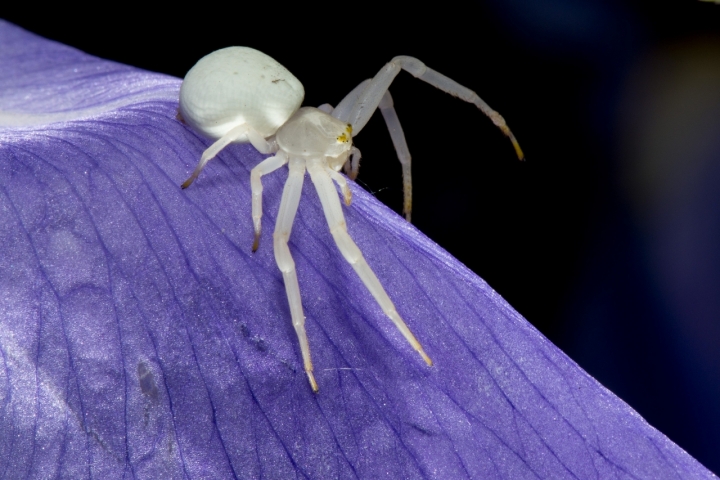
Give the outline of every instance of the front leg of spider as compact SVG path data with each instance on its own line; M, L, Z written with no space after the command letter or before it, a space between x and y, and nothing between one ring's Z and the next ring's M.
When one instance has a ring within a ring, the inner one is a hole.
M414 76L437 88L476 106L510 139L520 161L524 159L524 155L517 141L501 115L490 107L473 91L463 86L446 76L428 67L418 59L406 56L397 56L385 65L373 78L363 81L344 98L332 112L333 117L351 124L353 137L360 133L376 109L380 109L388 129L403 170L403 185L404 195L403 212L407 220L411 222L412 201L411 157L404 134L388 89L401 70L405 70ZM358 161L353 160L352 164L346 165L346 173L354 180L358 170Z
M347 115L347 121L352 125L353 135L357 135L366 124L372 114L381 102L391 83L401 70L405 70L417 78L437 88L476 106L510 139L519 159L524 159L524 155L517 141L501 115L490 107L473 91L465 87L448 77L428 67L422 62L414 57L404 56L397 56L384 66L367 85Z
M381 283L370 267L359 249L348 233L338 196L331 179L335 171L328 167L324 159L310 159L308 163L308 171L320 199L331 234L345 260L350 264L383 311L390 319L412 347L419 353L428 366L432 366L432 362L423 349L421 345L400 316Z
M299 340L304 367L313 391L318 392L318 386L313 374L313 368L311 360L309 344L305 328L305 318L302 305L300 291L294 262L288 246L288 242L300 199L305 172L305 163L304 159L296 157L289 160L289 175L283 190L273 238L274 251L276 262L282 273L289 305L293 325Z
M429 366L432 362L416 338L399 315L395 306L377 277L348 233L341 205L333 181L338 184L347 204L351 201L347 180L337 172L347 161L352 151L351 127L316 108L306 107L301 109L277 131L276 139L281 152L289 157L290 173L284 189L274 235L274 245L276 260L284 278L292 319L300 342L305 368L313 390L317 391L317 385L313 375L308 342L304 326L304 317L295 268L288 246L292 222L298 205L304 172L307 168L320 200L332 236L344 258L348 261L383 311Z
M407 221L411 223L412 201L411 157L402 127L398 118L390 92L386 90L377 106L382 114L391 137L397 155L402 167L404 200L403 205L403 213ZM333 117L340 119L349 119L353 106L359 101L370 84L371 78L362 82L345 97L332 112ZM352 147L351 155L349 160L344 167L346 174L354 181L359 172L360 152L356 147ZM353 128L353 136L359 133Z

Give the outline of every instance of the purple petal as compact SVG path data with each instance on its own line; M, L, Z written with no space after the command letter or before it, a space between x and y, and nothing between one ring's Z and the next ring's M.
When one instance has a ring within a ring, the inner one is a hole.
M307 181L291 240L306 311L308 331L320 394L311 393L302 366L281 277L273 259L271 235L285 173L265 177L265 230L258 253L252 254L249 171L262 157L248 146L233 146L222 153L187 191L179 189L208 143L175 119L180 80L100 60L0 22L0 329L0 477L143 478L717 478L559 351L477 276L354 184L354 204L345 210L350 232L436 365L427 367L383 314L334 245L312 186Z

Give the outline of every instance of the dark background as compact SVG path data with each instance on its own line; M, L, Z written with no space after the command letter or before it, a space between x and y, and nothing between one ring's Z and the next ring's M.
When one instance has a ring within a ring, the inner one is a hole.
M337 3L288 7L271 2L259 7L243 2L150 10L148 4L95 4L93 8L0 6L1 17L40 35L73 46L97 56L180 77L204 54L229 45L249 45L274 57L304 82L307 105L334 104L396 54L412 55L475 91L504 116L526 152L527 162L518 162L509 141L477 110L401 72L391 89L413 157L414 224L481 276L532 323L590 373L711 470L720 473L720 186L720 5L697 1L652 2L599 0L489 0L472 3L401 4ZM402 202L401 170L379 114L354 141L364 154L359 183L399 213Z

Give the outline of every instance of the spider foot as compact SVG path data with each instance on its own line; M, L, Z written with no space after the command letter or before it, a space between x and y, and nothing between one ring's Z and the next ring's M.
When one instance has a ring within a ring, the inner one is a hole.
M524 160L524 154L519 144L514 135L510 130L502 116L501 116L496 112L492 111L489 115L494 124L510 139L515 150L519 160Z
M411 199L407 194L406 196L403 207L403 214L405 218L408 223L411 223L411 219L412 207Z
M194 173L182 184L181 185L181 189L185 189L189 187L194 181L197 177L198 175L195 173Z
M522 161L525 160L524 154L518 142L515 137L510 131L511 130L507 129L508 130L503 132L508 136L511 141L514 148L518 157L518 159Z
M433 366L433 362L432 361L422 349L419 349L418 352L422 357L428 366Z
M320 390L314 378L313 374L311 370L310 371L306 370L306 373L308 377L311 387L314 393L316 393Z
M255 253L259 247L260 233L258 232L255 233L254 241L252 247L252 252Z

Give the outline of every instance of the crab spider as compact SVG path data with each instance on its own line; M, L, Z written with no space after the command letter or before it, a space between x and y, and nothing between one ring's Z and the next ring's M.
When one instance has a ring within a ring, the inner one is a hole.
M273 238L275 258L283 276L293 324L299 340L305 371L314 392L319 391L313 372L298 281L288 242L300 197L306 169L318 194L331 234L344 258L349 262L384 312L429 366L433 363L398 313L392 301L348 233L341 205L333 181L341 189L346 205L350 204L351 194L345 178L339 172L342 167L353 180L358 173L360 153L352 144L352 138L362 130L378 107L384 118L403 169L404 197L404 212L409 222L411 213L410 154L388 88L401 69L443 91L475 105L484 113L510 138L519 158L524 158L521 149L503 119L473 92L447 77L427 67L417 59L405 56L395 57L372 78L361 83L334 108L327 103L317 108L300 106L304 96L303 86L289 71L269 56L248 47L228 47L205 56L188 72L181 86L179 112L183 120L198 132L216 140L203 154L193 173L181 186L185 189L196 179L206 164L230 143L250 143L261 153L274 155L262 161L251 172L252 212L255 236L252 251L257 251L261 232L262 200L261 177L288 163L289 173L282 195Z

